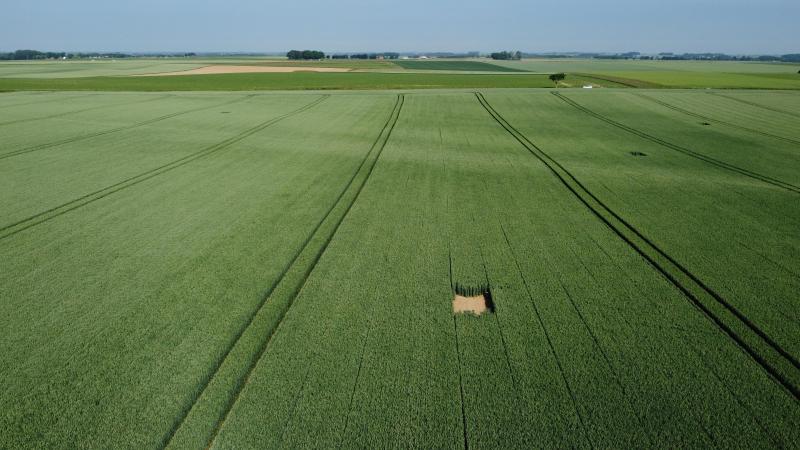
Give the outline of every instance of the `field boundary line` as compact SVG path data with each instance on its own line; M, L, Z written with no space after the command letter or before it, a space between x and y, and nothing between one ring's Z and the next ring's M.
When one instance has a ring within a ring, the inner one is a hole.
M385 124L360 163L329 208L273 283L264 293L248 319L241 327L196 392L190 403L176 420L172 428L162 440L162 448L173 447L184 448L174 441L191 417L192 412L202 407L209 408L216 417L215 423L202 425L211 429L199 431L207 433L202 438L204 447L212 446L248 382L256 366L266 352L274 336L309 277L362 192L391 136L400 115L405 99L404 94L399 94ZM215 402L211 389L223 392L222 404L198 406L206 399L211 403ZM237 351L247 357L245 368L232 360ZM287 289L282 302L276 304L275 295L283 289ZM264 307L273 306L277 309L274 317L263 317L269 313ZM201 439L196 432L188 431L188 439ZM321 231L329 221L330 230L325 235ZM354 189L352 195L345 207L344 198ZM322 239L318 247L310 244L316 239ZM345 208L338 216L333 213L338 208ZM258 322L268 322L259 327L254 326ZM361 173L364 177L355 185ZM222 386L214 385L219 379ZM235 372L231 374L222 373L227 371Z
M492 108L480 92L475 94L479 102L494 119L503 128L534 156L546 166L572 194L609 228L655 268L722 332L726 335L793 396L796 401L800 401L800 364L795 357L788 352L729 302L656 245L638 230L612 210L583 185L573 174L517 130Z
M665 88L665 86L656 83L646 82L641 80L622 78L618 78L611 76L605 76L586 73L572 73L572 75L589 79L594 79L619 84L631 88L637 89L644 88ZM636 82L641 82L641 86L634 84Z
M101 109L124 106L160 100L173 96L173 93L140 100L117 103L109 105L105 105L95 106L83 109L70 111L51 115L33 118L20 119L4 122L0 122L0 127L21 123L57 118L79 113Z
M168 114L127 125L87 134L77 136L47 143L40 144L0 154L0 160L23 154L46 149L110 134L122 131L126 131L148 125L179 116L209 109L225 106L252 98L256 94L251 94L240 98L212 105L205 106Z
M634 93L639 97L685 115L703 120L720 124L748 132L780 140L797 145L800 145L800 141L790 138L739 125L720 119L718 119L703 115L669 103L659 99L640 93Z
M708 156L688 148L677 145L628 126L597 113L583 106L571 99L557 92L550 92L555 96L571 106L589 115L625 131L662 146L679 152L711 164L721 168L729 170L763 182L778 187L800 194L800 187L759 173L748 170Z
M324 95L316 100L298 109L263 122L223 141L217 143L203 149L103 188L13 223L0 227L0 241L18 233L99 200L127 188L165 173L222 150L274 124L312 108L327 99L330 95Z
M710 95L728 99L734 101L751 106L762 109L791 116L791 117L800 118L800 114L760 104L728 95L717 92L706 92Z

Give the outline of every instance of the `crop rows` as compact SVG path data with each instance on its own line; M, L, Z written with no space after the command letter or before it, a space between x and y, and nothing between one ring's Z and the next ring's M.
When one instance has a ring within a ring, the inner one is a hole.
M0 324L7 338L0 344L0 372L7 386L1 396L0 447L254 448L277 447L581 447L735 447L744 442L770 447L791 447L800 437L797 298L797 180L791 177L790 142L731 126L741 119L710 107L696 112L722 126L700 126L695 117L632 94L615 91L552 95L548 92L490 91L400 94L174 95L119 116L97 118L87 129L72 128L26 137L31 123L8 124L11 141L0 154L41 147L0 160L6 191L0 239ZM452 313L453 296L485 294L492 307L482 315ZM750 114L759 108L743 103L737 114ZM75 114L95 117L106 109ZM42 118L47 126L65 117Z
M57 206L38 213L0 228L0 239L3 239L69 212L152 178L163 174L199 159L225 149L234 144L278 122L315 106L328 97L324 96L296 110L278 117L269 119L234 136L185 156L97 190Z
M330 208L308 237L300 250L265 294L262 301L245 325L237 334L231 347L225 351L225 356L201 390L199 395L165 440L167 446L191 448L210 445L239 395L254 366L265 352L272 336L322 254L325 250L366 183L390 136L402 108L404 96L400 95L390 116L377 138L361 163ZM219 403L220 399L224 399L225 403Z
M794 185L768 176L745 169L718 159L713 158L691 149L677 145L635 129L597 113L583 106L571 99L555 91L554 95L572 106L594 117L626 131L659 144L663 146L683 153L715 165L786 189L800 194L800 187Z
M479 100L493 118L520 142L533 155L543 162L578 199L638 253L658 270L721 329L800 401L800 363L732 304L709 287L694 274L660 248L651 240L611 209L590 191L563 166L544 152L511 125L491 107L481 94L477 94Z

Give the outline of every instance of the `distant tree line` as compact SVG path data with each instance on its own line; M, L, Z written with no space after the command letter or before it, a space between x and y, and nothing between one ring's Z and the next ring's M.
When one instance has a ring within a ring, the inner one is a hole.
M0 53L0 60L36 60L59 59L102 58L126 58L131 57L131 55L120 53L77 53L55 52L43 52L35 50L18 50L8 53Z
M30 60L53 59L66 57L68 55L63 52L42 52L34 50L19 50L9 53L0 53L0 60Z
M399 53L391 52L385 52L383 53L367 53L345 54L335 54L331 56L331 59L357 59L366 60L389 59L399 59L400 55Z
M679 55L668 53L659 55L659 59L664 60L695 60L718 61L745 61L768 62L800 62L800 54L772 55L744 55L740 56L717 53L685 53Z
M286 55L288 59L293 60L317 60L324 59L325 55L323 52L315 50L302 50L304 51L296 50L290 50Z
M596 59L616 60L623 59L628 60L632 59L649 60L682 61L743 61L766 62L800 62L800 54L772 55L731 55L720 53L686 53L682 54L666 53L660 53L655 56L642 55L638 52L626 52L628 53L608 54L594 54L586 56Z
M492 53L491 52L490 57L494 60L518 60L522 59L522 53L519 51L513 52L505 51Z

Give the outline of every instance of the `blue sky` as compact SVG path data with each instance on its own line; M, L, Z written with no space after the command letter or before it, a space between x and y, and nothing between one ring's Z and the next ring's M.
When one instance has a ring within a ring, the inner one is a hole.
M281 51L293 48L312 48L327 51L491 51L501 49L532 51L615 51L673 52L783 53L800 52L800 38L797 34L800 0L639 0L605 1L571 0L565 2L529 0L415 0L395 1L373 0L303 1L225 0L4 0L0 5L0 51L28 48L57 51Z

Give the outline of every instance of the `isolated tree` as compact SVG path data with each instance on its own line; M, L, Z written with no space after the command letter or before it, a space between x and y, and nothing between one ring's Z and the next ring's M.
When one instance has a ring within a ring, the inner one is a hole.
M567 76L563 73L556 73L549 76L549 79L554 82L554 83L556 87L558 86L558 82L563 81L566 77Z

